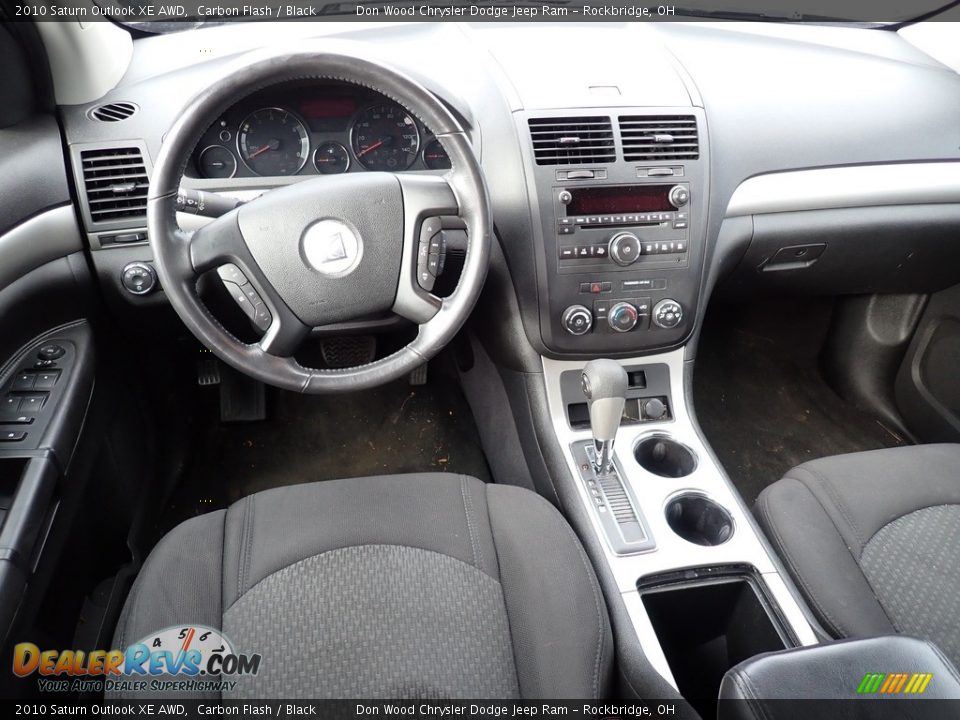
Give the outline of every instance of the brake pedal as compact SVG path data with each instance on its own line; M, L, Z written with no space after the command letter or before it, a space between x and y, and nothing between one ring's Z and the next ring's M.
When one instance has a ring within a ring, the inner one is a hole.
M219 385L221 381L220 363L218 359L211 354L207 353L199 358L197 365L197 381L199 386L208 386Z
M428 372L428 364L424 363L409 373L409 384L413 386L421 386L427 384Z
M254 380L231 369L227 368L223 374L220 386L220 422L253 422L266 420L266 398L265 385L261 382Z
M365 336L341 336L324 338L321 342L321 352L324 361L329 368L347 368L367 364L374 360L376 352L376 337L371 335Z

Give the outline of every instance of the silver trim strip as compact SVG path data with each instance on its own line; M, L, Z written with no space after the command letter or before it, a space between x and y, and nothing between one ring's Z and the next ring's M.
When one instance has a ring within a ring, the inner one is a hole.
M613 551L592 508L592 502L584 485L579 479L577 462L571 450L571 444L591 440L589 429L571 429L564 409L560 378L565 370L581 371L586 362L542 359L548 404L552 423L577 491L603 547L604 555L632 620L643 650L650 662L665 679L675 685L661 647L644 609L636 586L639 578L667 571L708 565L743 564L753 566L761 576L800 643L806 645L818 644L817 638L766 550L743 506L738 493L714 461L703 440L695 428L685 403L684 380L684 348L671 352L619 361L626 366L665 363L669 368L674 417L672 421L621 427L617 435L614 454L621 469L624 482L628 483L645 517L650 532L656 539L656 549L621 557ZM678 537L666 522L664 510L667 499L682 490L706 494L729 511L736 529L731 539L718 546L706 547L693 544ZM653 433L667 435L690 448L698 458L698 465L691 474L681 479L668 479L648 473L634 460L633 449L638 440Z
M83 249L82 238L72 205L64 205L43 212L15 226L0 236L0 290L38 267Z
M822 209L898 205L952 203L960 203L960 162L932 162L841 167L774 173L749 178L737 187L727 207L726 217Z

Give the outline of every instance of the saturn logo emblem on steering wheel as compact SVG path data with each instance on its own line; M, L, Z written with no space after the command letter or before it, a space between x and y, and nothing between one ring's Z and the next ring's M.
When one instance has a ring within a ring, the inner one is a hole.
M362 242L358 233L340 220L327 218L319 221L309 226L304 233L302 240L302 253L306 264L327 277L342 277L352 272L359 264L363 250Z

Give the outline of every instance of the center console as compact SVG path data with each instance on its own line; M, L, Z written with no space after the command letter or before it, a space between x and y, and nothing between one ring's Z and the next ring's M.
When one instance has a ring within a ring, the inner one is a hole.
M761 653L817 644L818 639L805 611L768 548L739 495L714 458L690 414L684 384L684 348L667 352L619 360L620 383L599 382L592 369L611 360L587 362L542 358L550 419L578 497L584 506L647 660L690 701L705 701L704 711L713 715L721 678L733 665ZM600 443L607 406L601 407L597 398L617 395L620 423L608 443ZM612 446L610 464L598 463L596 451Z
M620 109L591 109L587 115L532 113L521 117L521 137L529 136L532 149L529 159L530 197L535 198L540 324L541 341L552 354L619 355L675 346L683 342L691 331L698 300L704 253L705 218L707 203L707 147L700 129L706 127L700 108Z

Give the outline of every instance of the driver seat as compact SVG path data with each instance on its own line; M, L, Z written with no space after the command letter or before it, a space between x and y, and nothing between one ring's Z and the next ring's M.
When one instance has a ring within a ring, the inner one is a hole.
M206 625L222 631L238 653L262 655L257 676L231 676L239 684L222 698L596 698L610 695L613 644L606 607L592 567L571 528L553 506L534 492L511 486L488 485L472 477L433 473L328 481L270 489L247 497L228 508L187 520L167 534L148 557L130 593L117 628L114 647L122 649L173 625ZM128 699L147 695L124 693Z

